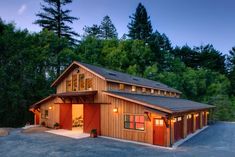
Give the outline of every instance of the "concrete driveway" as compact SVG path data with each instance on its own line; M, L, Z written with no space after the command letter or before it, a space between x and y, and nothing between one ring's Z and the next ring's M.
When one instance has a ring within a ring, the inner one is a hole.
M4 137L0 137L0 157L16 157L20 156L29 157L71 157L79 156L86 157L144 157L142 156L151 157L220 157L235 157L235 123L217 123L199 134L188 141L181 146L174 150L170 150L162 149L139 145L128 143L120 142L102 138L90 139L92 138L78 139L73 139L46 133L25 134L21 133L19 129L14 130L9 136Z

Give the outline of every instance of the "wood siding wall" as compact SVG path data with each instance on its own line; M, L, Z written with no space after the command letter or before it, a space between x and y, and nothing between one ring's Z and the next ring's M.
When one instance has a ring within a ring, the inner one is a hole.
M162 116L152 114L151 118L151 122L145 113L144 114L145 109L143 106L123 100L116 98L111 97L107 97L107 100L112 103L110 105L102 104L101 107L101 135L116 138L129 140L148 143L152 144L153 142L153 117L158 118ZM125 114L144 115L145 117L145 129L144 131L140 131L128 129L124 129L124 116ZM116 113L113 112L113 108L118 108L118 112Z
M60 108L59 104L56 104L54 103L60 101L57 99L53 99L51 100L46 102L45 104L41 105L40 110L41 114L39 115L41 116L40 121L40 125L43 122L47 123L46 124L46 126L53 128L53 127L55 123L59 123L60 111L59 113L60 109ZM48 118L42 117L42 114L44 114L45 110L48 110ZM51 107L51 109L48 108Z

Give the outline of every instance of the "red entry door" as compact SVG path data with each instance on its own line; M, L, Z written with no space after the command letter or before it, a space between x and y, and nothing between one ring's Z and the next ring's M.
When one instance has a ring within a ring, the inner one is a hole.
M166 127L165 123L163 119L154 119L153 126L153 144L156 145L164 146L165 144L164 145L165 141L165 133Z
M72 104L61 104L60 107L60 125L62 129L72 130Z
M183 122L182 117L177 117L176 119L175 117L174 130L174 140L177 141L183 138Z
M187 134L189 134L193 132L193 116L191 115L187 115Z
M100 104L84 104L83 110L84 114L83 113L84 117L84 122L83 131L86 133L91 133L89 132L93 129L97 129L97 132L100 136Z

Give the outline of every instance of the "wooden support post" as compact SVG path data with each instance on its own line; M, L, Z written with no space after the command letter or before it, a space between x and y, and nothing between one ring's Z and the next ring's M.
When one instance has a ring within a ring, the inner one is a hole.
M199 126L200 129L203 128L202 121L202 116L203 116L202 112L199 112L199 123L200 121Z
M207 111L204 112L205 116L205 126L209 125L208 124L208 116Z
M168 127L166 127L166 147L169 147L171 145L171 141L170 140L171 136L170 127L171 127L170 124L171 126L170 122L171 124L170 120L167 120Z
M174 143L174 120L171 120L170 125L170 133L171 131L170 135L171 137L170 136L171 141L171 145L175 144Z
M197 131L196 130L196 115L195 114L192 115L193 117L192 116L193 120L193 132Z
M183 137L184 139L187 135L187 117L186 113L183 117Z

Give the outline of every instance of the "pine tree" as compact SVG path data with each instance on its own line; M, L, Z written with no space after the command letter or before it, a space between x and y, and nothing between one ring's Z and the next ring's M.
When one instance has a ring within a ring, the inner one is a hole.
M147 41L150 39L152 32L152 27L150 19L144 6L140 3L139 2L137 9L136 7L136 12L131 17L130 15L131 21L128 25L129 32L128 36L132 39L136 39L140 40Z
M84 30L84 35L82 36L87 37L94 37L98 39L101 38L101 33L102 35L101 30L101 29L99 25L95 24L93 24L93 25L89 27L90 26L86 26L82 29Z
M231 83L231 88L230 93L233 95L235 95L235 89L234 91L235 85L235 47L233 47L232 50L229 51L229 55L228 59L229 63L228 68L229 72L228 76Z
M36 14L36 16L40 19L37 19L34 23L39 25L44 29L55 32L59 38L64 37L66 38L74 44L77 41L72 37L74 36L78 36L78 34L72 30L72 28L67 24L72 24L74 20L77 20L77 18L69 15L71 11L72 10L64 9L63 8L64 6L70 3L72 3L72 0L44 0L44 2L48 5L41 4L42 10L43 11Z
M101 30L101 37L104 39L110 39L117 38L118 36L117 30L116 29L109 16L107 14L103 19L100 26Z

